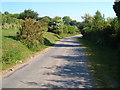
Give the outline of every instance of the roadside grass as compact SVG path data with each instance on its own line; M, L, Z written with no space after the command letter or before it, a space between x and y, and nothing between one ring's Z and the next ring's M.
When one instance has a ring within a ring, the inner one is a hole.
M50 32L46 32L43 34L44 40L45 38L44 45L40 46L37 51L33 51L27 48L27 46L26 46L18 40L16 38L16 34L18 30L14 30L10 29L12 30L2 30L2 60L0 62L2 62L2 64L0 64L1 67L2 65L2 70L5 70L10 67L18 63L20 62L18 61L23 61L28 58L32 55L33 55L38 51L40 51L55 44L55 42L56 42L65 37L70 36L74 36L72 35L64 35L64 37L62 37L56 34Z
M4 70L9 67L17 63L17 61L21 60L28 57L32 54L34 53L31 51L24 45L19 41L15 40L15 38L17 30L2 30L2 62L3 66L2 64L2 70Z
M55 42L60 40L62 38L58 35L50 32L45 32L43 35L45 41L44 42L45 46L50 46L54 45Z
M119 65L120 61L120 57L117 50L111 49L111 48L94 44L94 43L82 38L77 39L83 44L86 48L85 47L87 58L88 58L89 66L90 69L92 74L93 74L93 79L96 84L95 87L100 88L116 88L120 87L119 84L119 68L118 70L120 63Z
M60 34L60 37L63 38L72 36L80 34L81 33L76 33L74 34Z

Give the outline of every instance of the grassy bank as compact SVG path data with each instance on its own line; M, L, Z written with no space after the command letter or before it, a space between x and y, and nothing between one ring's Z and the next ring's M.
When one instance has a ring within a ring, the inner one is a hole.
M110 48L108 47L97 45L92 42L88 41L84 39L80 39L79 37L79 41L86 47L85 51L86 49L86 53L89 61L89 66L93 75L94 79L96 83L96 87L101 88L112 88L119 87L119 72L118 68L120 64L119 65L120 59L119 61L120 57L118 54L118 51Z
M2 65L2 70L4 70L11 66L15 65L17 63L22 60L22 61L26 59L27 58L28 58L32 55L36 53L36 51L32 51L29 49L22 43L18 40L16 38L16 32L19 30L2 30L2 60L4 61ZM39 48L39 52L40 51L50 46L54 45L54 43L65 37L72 36L74 35L71 35L67 34L69 35L64 35L60 36L56 34L50 32L46 32L43 34L44 40L45 38L44 45L43 45Z

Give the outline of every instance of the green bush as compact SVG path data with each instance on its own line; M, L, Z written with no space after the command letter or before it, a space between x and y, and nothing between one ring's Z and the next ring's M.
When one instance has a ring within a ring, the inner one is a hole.
M49 30L47 31L52 32L59 35L62 33L63 33L63 27L64 23L62 18L57 16L51 20L49 24Z
M22 42L25 44L26 44L26 46L32 50L37 50L38 46L40 46L44 44L44 41L43 36L42 36L46 28L43 27L42 24L35 20L28 18L30 19L25 19L24 24L23 22L22 27L19 31L18 33L17 31L17 36L20 40Z
M74 34L80 31L79 30L76 26L66 25L64 25L63 28L63 33L65 34L69 33L67 34Z

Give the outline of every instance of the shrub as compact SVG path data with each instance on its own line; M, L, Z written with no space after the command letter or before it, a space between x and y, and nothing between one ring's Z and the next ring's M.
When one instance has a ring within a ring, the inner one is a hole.
M24 24L23 22L22 27L19 31L18 33L17 31L17 37L25 44L26 44L27 47L32 50L37 50L39 46L43 45L44 43L44 41L43 36L42 36L45 29L42 24L41 25L38 21L28 18L30 19L25 19Z
M76 26L66 25L64 25L63 28L63 33L64 33L67 34L65 33L73 34L77 33L79 30Z
M48 31L52 32L59 35L62 33L63 33L63 25L64 23L62 18L57 16L51 20L49 24L49 30Z

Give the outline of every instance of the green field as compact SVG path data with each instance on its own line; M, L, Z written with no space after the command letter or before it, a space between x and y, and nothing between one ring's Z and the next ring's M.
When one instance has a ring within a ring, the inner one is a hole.
M79 39L82 44L86 47L86 52L89 62L89 66L94 77L95 82L97 82L97 83L96 87L101 88L109 88L114 87L112 88L119 87L119 83L118 85L119 79L119 61L120 63L119 58L120 58L119 53L117 50L112 49L108 47L97 45L92 42L89 41L85 39Z

